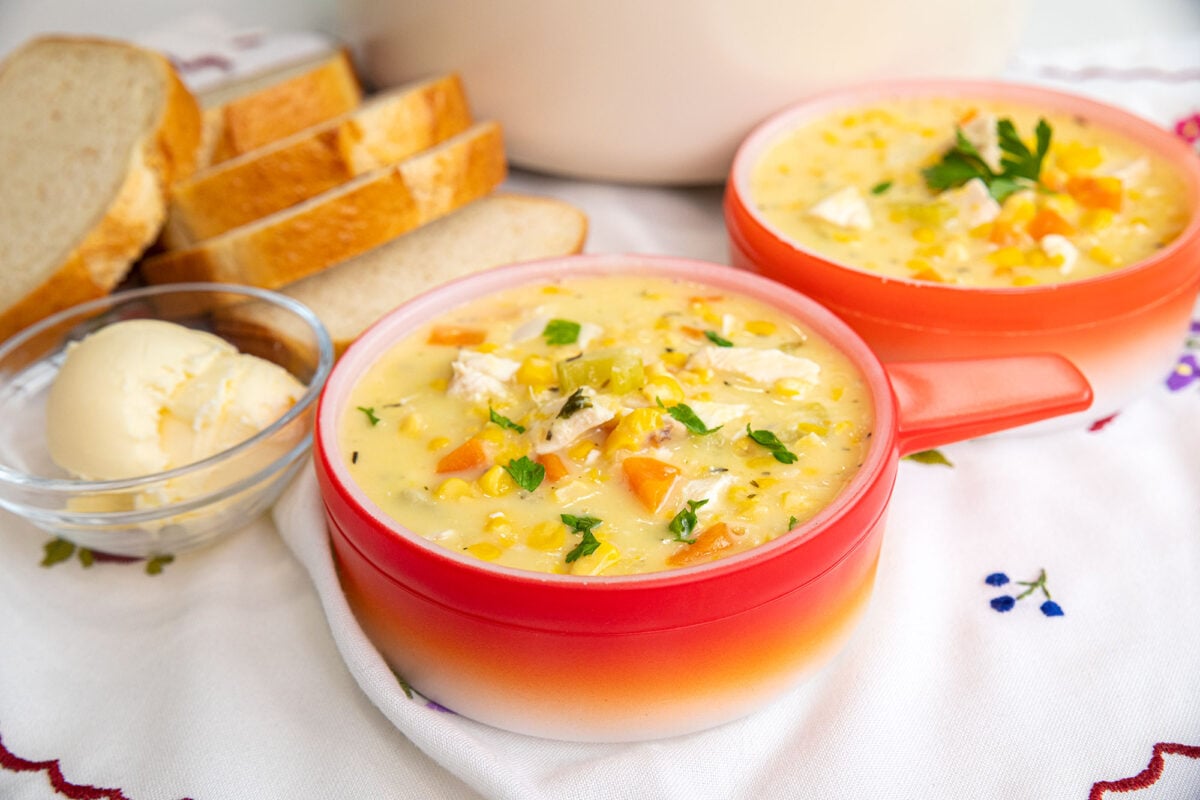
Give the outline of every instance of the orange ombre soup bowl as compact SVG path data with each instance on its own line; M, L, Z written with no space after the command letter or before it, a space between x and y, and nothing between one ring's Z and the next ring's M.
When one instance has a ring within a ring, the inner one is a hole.
M1160 127L1109 105L1044 88L996 82L928 80L862 85L819 95L779 112L756 128L740 146L727 183L724 207L733 263L798 289L832 310L862 336L884 363L899 360L972 357L1051 351L1067 356L1086 375L1095 392L1095 404L1084 413L1060 417L1040 428L1085 425L1116 412L1171 372L1200 290L1200 161L1182 141ZM1147 259L1098 277L1054 284L1011 288L984 288L887 277L808 251L778 231L757 209L749 187L752 171L772 145L791 130L836 112L864 108L883 101L917 97L1002 101L1078 116L1132 140L1170 163L1184 180L1191 220L1176 239Z
M868 605L899 456L906 453L1081 409L1090 401L1090 389L1078 371L1058 355L883 366L858 336L817 303L766 278L724 266L663 256L572 256L494 269L441 286L401 306L364 334L338 361L321 398L316 425L315 463L343 589L364 630L392 667L423 695L469 718L516 732L561 739L599 741L650 739L700 730L747 714L804 679L840 649ZM568 276L644 275L698 282L719 293L744 295L775 306L842 350L861 372L869 389L873 418L871 443L857 472L841 493L812 519L767 544L710 563L654 573L591 577L533 572L498 566L428 541L383 512L352 479L338 434L355 383L389 347L456 306L512 287L545 285Z

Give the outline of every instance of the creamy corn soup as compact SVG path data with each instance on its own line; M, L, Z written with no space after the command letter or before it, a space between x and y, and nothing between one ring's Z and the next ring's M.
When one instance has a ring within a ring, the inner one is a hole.
M1140 261L1172 241L1186 225L1189 216L1184 185L1164 161L1117 134L1076 117L1024 107L962 99L910 98L832 114L786 134L771 146L752 172L750 197L767 220L790 239L837 262L896 277L947 283L1000 287L1045 284L1093 277Z
M588 575L650 572L714 560L769 541L808 519L833 499L861 465L871 432L872 409L865 381L842 353L771 306L688 282L617 276L573 279L542 286L510 290L466 305L395 345L355 385L339 435L350 473L367 495L398 522L437 543L481 559L527 570Z

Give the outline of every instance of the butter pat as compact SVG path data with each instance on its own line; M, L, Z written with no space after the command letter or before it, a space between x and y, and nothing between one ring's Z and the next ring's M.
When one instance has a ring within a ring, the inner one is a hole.
M61 468L85 480L106 480L136 477L185 466L216 454L244 440L271 424L295 404L306 388L289 373L271 362L245 354L215 335L159 320L128 320L104 327L70 348L50 392L47 405L47 436L50 455Z

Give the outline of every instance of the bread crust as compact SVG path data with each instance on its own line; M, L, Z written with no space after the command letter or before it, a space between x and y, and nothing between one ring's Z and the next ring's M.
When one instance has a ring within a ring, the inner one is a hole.
M394 165L377 170L298 205L206 241L193 248L161 254L142 263L142 275L148 282L217 281L277 288L356 255L452 211L492 191L508 174L500 125L486 121L436 147Z
M164 240L169 248L182 249L292 206L331 189L355 177L425 150L466 129L473 121L460 77L449 75L376 98L352 112L204 170L173 187Z
M201 127L200 110L195 100L181 82L168 60L159 54L119 42L97 38L52 36L35 40L30 46L43 42L97 44L138 50L158 62L163 73L164 99L160 113L132 154L126 176L103 216L78 242L68 246L68 253L58 269L16 303L0 311L0 341L50 314L110 293L125 276L136 258L156 239L165 215L169 181L189 175L194 168Z
M352 110L361 102L363 91L348 52L343 47L312 69L216 107L204 110L205 134L200 163L205 166L222 162Z

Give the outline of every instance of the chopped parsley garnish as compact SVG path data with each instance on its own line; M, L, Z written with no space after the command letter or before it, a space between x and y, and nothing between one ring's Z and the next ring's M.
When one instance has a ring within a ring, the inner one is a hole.
M987 185L989 192L996 201L1001 203L1010 195L1025 186L1035 185L1039 180L1041 168L1050 145L1052 129L1044 119L1039 119L1035 131L1036 143L1033 151L1021 140L1011 119L999 119L996 125L999 146L1003 152L1000 172L996 172L987 164L978 150L966 137L960 128L956 128L956 144L945 153L937 164L922 170L927 186L936 192L960 186L978 177Z
M870 190L871 194L876 195L880 195L888 191L892 187L893 183L892 181L883 181L873 186Z
M601 524L603 520L588 516L577 516L565 513L560 515L561 521L570 527L574 533L582 534L582 538L579 544L568 553L565 559L566 563L571 563L581 557L592 554L600 545L591 530Z
M770 451L773 457L778 461L785 464L794 463L798 458L794 453L788 450L772 431L762 429L753 431L747 422L747 435L754 441Z
M505 429L512 430L519 434L525 433L526 428L514 422L508 418L495 412L489 405L489 417L490 421Z
M556 418L566 419L580 411L592 407L591 399L583 393L583 388L581 387L571 394L561 408Z
M789 531L795 528L799 522L798 518L793 515L789 517L787 529Z
M708 502L707 498L702 500L688 500L686 508L680 510L669 523L668 528L674 536L674 540L689 544L693 544L697 539L692 535L698 523L696 511Z
M670 416L685 426L689 431L698 435L707 435L713 433L723 427L709 428L695 413L688 405L682 403L667 407L658 399L659 406L665 409Z
M710 330L705 330L704 335L712 342L718 346L723 347L732 347L733 343L719 335L716 331Z
M543 331L546 343L550 345L567 345L576 343L581 330L581 325L576 322L560 319L553 319L548 322Z
M545 476L545 466L533 461L526 456L511 460L503 468L521 488L528 492L533 492L541 483Z
M357 409L365 414L371 426L375 426L380 422L380 418L375 413L375 409L372 407L368 407L358 406Z

